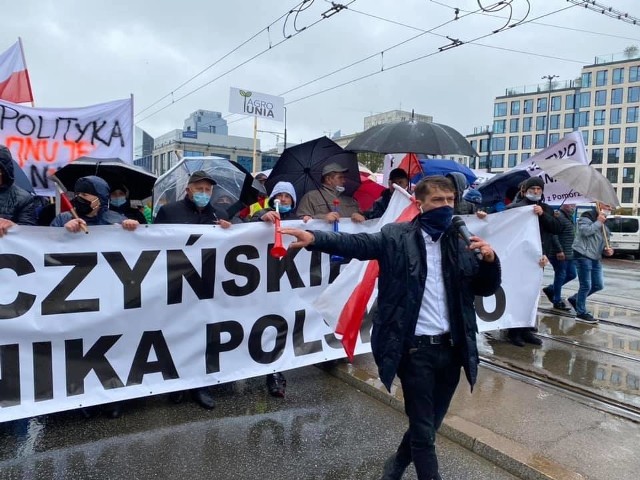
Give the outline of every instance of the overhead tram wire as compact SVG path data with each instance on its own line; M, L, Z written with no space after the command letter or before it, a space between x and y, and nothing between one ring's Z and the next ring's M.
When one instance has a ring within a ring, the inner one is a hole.
M640 19L632 16L625 12L620 11L609 6L602 5L594 0L566 0L569 2L577 6L581 6L593 11L624 22L635 25L640 25Z
M376 71L333 86L299 98L286 103L289 105L346 86L387 71L392 70L441 53L445 51L451 50L451 47L444 50L439 49L431 53L417 57L413 59ZM516 25L520 26L529 23L534 20L546 17L574 7L576 5L572 5L541 15L530 20L522 21ZM501 30L496 33L492 32L488 34L482 35L471 40L463 42L458 46L466 44L472 44L477 41L497 34L506 30ZM554 57L537 54L532 55L554 58ZM557 58L560 60L568 60L566 59ZM439 34L433 34L440 36Z
M141 119L136 121L136 124L141 123L173 105L178 102L186 98L232 72L252 61L288 40L308 30L324 20L329 18L343 9L347 9L349 5L353 4L357 0L352 0L344 5L333 3L333 8L323 13L319 19L300 29L294 26L295 32L287 36L275 44L270 43L269 47L261 51L244 61L207 82L203 84L174 100L170 103L158 109ZM304 0L302 3L308 2L314 0ZM326 14L332 10L336 10L328 15ZM289 15L291 11L285 15ZM163 99L167 97L166 95ZM171 96L172 94L167 95Z

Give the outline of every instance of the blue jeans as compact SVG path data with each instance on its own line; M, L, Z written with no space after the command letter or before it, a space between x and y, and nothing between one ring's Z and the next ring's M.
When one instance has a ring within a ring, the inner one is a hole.
M576 301L576 314L587 314L586 305L586 300L588 296L603 289L603 274L602 265L600 260L593 260L575 252L574 257L574 261L576 265L579 282L579 289L577 293L574 297Z
M438 464L435 448L436 432L441 425L459 381L461 365L459 356L448 342L438 345L422 344L414 338L414 346L404 353L398 371L402 386L405 404L405 411L409 419L409 428L404 435L397 452L398 461L407 465L413 460L418 480L430 480L438 475Z
M575 279L577 275L575 263L573 259L569 260L558 260L556 256L554 255L548 257L554 269L554 279L553 284L546 287L549 289L553 289L553 304L561 302L562 298L561 296L562 288L565 284Z

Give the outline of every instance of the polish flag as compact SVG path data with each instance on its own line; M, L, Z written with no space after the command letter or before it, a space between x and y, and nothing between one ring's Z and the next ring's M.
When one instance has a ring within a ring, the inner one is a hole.
M424 175L424 173L421 165L419 159L416 154L412 153L407 153L403 158L397 168L401 168L408 173L409 178L411 179L418 174Z
M358 336L365 314L375 299L373 293L377 282L379 267L377 260L365 261L352 260L342 271L335 280L313 303L314 307L321 313L327 324L333 328L335 334L339 337L349 359L353 359ZM386 223L410 221L419 213L413 198L405 191L399 188L395 190L385 214L379 220L375 230L379 231Z
M20 40L6 51L0 54L0 99L15 103L33 102L33 98L28 73L25 63Z

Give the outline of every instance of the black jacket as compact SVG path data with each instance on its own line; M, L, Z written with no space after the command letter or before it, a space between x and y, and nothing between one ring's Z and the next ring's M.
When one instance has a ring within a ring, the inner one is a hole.
M561 252L565 254L565 259L569 260L573 259L573 247L572 247L575 237L575 226L573 222L572 217L562 210L558 210L557 217L561 224L562 228L561 232L553 237L550 254L554 256Z
M215 208L210 204L200 211L193 202L187 196L184 199L164 205L159 209L154 220L154 224L214 224L221 220L229 220L227 212L222 209Z
M378 259L380 267L378 290L377 311L374 315L371 347L378 368L381 381L389 389L394 378L403 353L409 346L415 330L424 292L427 273L426 248L419 223L417 218L411 222L386 224L379 233L346 234L318 231L314 231L315 243L307 248L361 260ZM452 340L463 365L467 379L472 387L475 382L479 360L476 341L477 324L474 305L475 295L492 296L501 284L501 273L499 260L489 263L477 260L458 235L454 227L450 227L442 236L440 240L442 255L442 274L446 289Z
M2 170L2 183L0 186L0 217L6 219L10 220L19 225L36 225L37 221L36 208L34 201L34 197L28 192L14 184L14 166L8 150L4 149L0 151L0 170Z
M532 201L525 197L520 200L510 204L505 208L509 209L538 204L543 208L543 214L538 217L539 226L543 253L548 256L551 255L553 240L553 236L562 233L562 226L559 220L554 215L554 211L552 207L545 203Z
M366 219L373 219L382 217L389 205L393 191L389 188L386 188L381 194L379 198L375 201L370 209L362 213Z
M118 207L111 204L109 205L109 209L124 216L129 219L132 219L137 221L142 225L146 224L147 222L146 218L142 212L137 208L133 208L128 200L122 206Z

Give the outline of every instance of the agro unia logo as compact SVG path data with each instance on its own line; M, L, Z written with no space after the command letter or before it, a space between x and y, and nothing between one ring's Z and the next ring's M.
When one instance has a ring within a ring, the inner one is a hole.
M244 99L243 109L244 113L266 117L274 118L274 112L273 114L274 105L270 102L265 101L256 99L254 100L250 99L253 93L250 91L239 90L239 93Z

